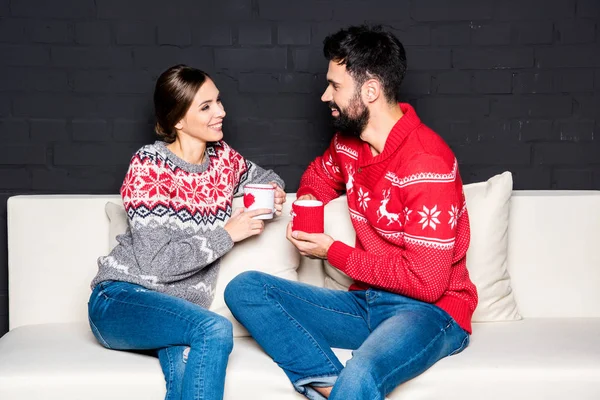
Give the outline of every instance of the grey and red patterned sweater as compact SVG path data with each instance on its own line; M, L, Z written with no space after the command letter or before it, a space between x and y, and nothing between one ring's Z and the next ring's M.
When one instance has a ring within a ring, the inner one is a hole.
M119 244L109 254L98 259L99 272L91 284L92 288L100 282L108 280L127 281L154 290L183 298L206 308L210 306L219 269L219 259L233 247L232 239L223 227L231 215L233 197L243 194L243 185L250 183L261 183L276 182L284 189L284 183L279 176L270 170L265 170L243 157L225 142L208 143L202 164L189 164L169 150L164 142L158 141L138 150L133 157L121 188L121 195L129 220L129 229L117 238Z

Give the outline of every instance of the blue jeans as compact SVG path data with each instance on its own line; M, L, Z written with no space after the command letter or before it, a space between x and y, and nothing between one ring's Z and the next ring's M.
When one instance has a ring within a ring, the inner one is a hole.
M167 391L166 400L210 400L223 398L226 366L233 347L232 325L227 319L186 300L147 289L141 286L125 282L107 281L97 285L92 293L88 304L89 320L92 331L99 342L106 348L120 350L157 350L161 366L165 376Z
M328 399L343 400L363 400L382 399L398 385L419 375L442 358L462 351L469 344L469 335L443 310L436 306L384 291L371 289L364 291L337 291L286 280L255 271L243 273L230 282L225 291L225 300L236 319L242 323L262 347L285 372L298 392L310 399L325 399L313 387L334 387ZM335 348L353 349L353 357L343 366L331 350Z

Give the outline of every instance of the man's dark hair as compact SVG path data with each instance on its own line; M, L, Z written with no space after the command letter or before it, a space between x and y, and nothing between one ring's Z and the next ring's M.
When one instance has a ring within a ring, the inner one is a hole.
M365 25L353 26L339 31L326 37L324 41L324 54L327 59L345 65L348 72L360 86L369 78L375 78L381 82L386 99L391 103L399 103L399 90L406 71L406 56L404 48L400 41L391 33L385 31L379 26L369 27Z

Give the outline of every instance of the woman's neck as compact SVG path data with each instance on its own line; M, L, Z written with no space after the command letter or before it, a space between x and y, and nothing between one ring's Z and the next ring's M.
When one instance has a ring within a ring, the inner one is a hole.
M178 136L173 143L167 145L167 148L180 158L191 164L201 164L203 161L206 148L206 142L193 138L187 138Z

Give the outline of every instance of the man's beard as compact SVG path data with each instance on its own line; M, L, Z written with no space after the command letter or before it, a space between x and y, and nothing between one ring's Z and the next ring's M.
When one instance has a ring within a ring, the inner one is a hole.
M333 125L334 129L343 135L360 138L361 135L369 121L370 115L368 108L363 104L358 94L352 98L346 110L342 110L334 101L329 102L329 107L337 109L339 113L339 117L333 117ZM350 113L355 114L351 117Z

